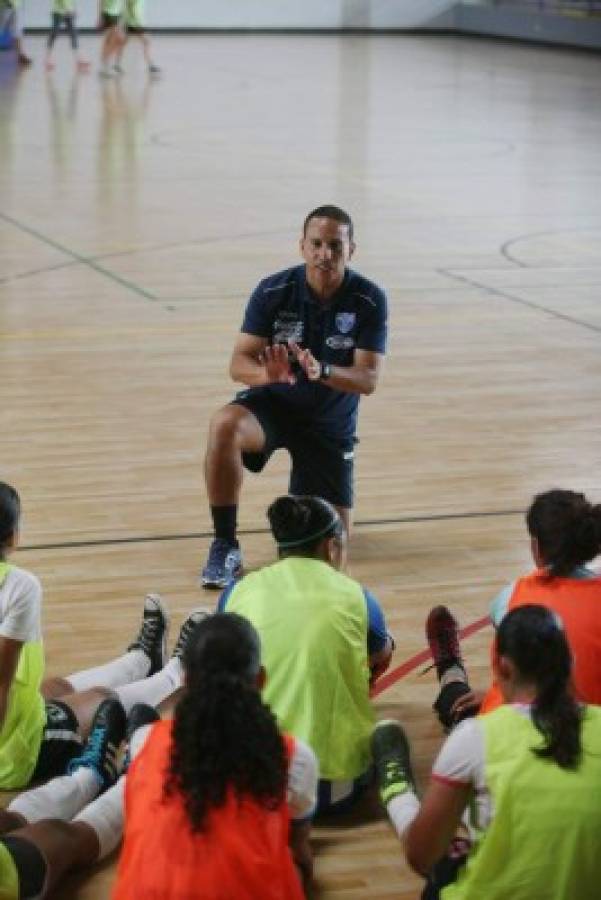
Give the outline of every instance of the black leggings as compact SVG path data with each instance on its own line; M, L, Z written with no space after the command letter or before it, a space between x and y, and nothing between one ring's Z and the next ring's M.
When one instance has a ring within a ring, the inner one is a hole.
M52 47L60 31L61 25L64 25L65 31L69 34L71 41L71 45L74 51L78 48L78 36L75 24L75 13L68 14L52 13L52 28L48 38L48 48Z
M451 715L451 709L454 703L462 696L470 692L472 690L466 682L451 682L440 690L439 694L433 706L443 727L448 731L454 725L463 719L475 716L477 713L477 708L472 708L461 713L457 716Z
M41 896L46 881L47 871L47 864L40 850L27 839L11 835L5 835L0 840L5 846L12 858L19 878L19 900L27 900Z

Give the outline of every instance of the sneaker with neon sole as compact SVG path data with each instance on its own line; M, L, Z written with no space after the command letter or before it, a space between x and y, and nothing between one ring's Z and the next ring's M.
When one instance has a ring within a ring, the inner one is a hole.
M416 792L416 785L411 764L409 743L406 735L400 724L394 720L384 720L377 723L372 734L371 745L378 789L381 802L385 805L395 797L408 791Z

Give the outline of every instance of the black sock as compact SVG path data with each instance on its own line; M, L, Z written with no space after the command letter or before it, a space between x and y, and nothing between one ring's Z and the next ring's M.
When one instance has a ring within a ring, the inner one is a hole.
M477 710L473 709L464 712L457 717L451 715L451 709L456 700L471 691L470 686L465 682L456 681L449 683L442 688L433 707L436 712L443 727L449 729L455 724L463 719L476 715Z
M237 547L238 543L236 538L237 520L237 505L231 505L229 506L211 506L211 513L213 521L216 538L220 538Z

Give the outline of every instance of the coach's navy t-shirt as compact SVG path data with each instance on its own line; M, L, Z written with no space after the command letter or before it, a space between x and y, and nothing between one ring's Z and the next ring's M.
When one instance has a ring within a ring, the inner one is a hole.
M385 353L387 322L387 306L385 294L378 286L354 271L347 269L342 284L326 304L314 295L307 283L305 266L301 265L272 275L261 281L251 296L247 306L241 330L246 333L266 338L269 344L294 342L310 350L317 360L339 366L352 366L355 349ZM359 395L336 390L320 382L310 382L301 371L294 385L276 384L254 389L272 395L275 402L284 404L299 421L316 427L325 434L340 438L351 438L355 434Z

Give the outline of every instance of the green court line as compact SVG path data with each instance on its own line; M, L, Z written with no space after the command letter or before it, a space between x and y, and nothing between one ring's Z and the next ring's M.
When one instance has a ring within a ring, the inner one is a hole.
M156 302L159 298L150 292L140 287L134 283L118 275L88 258L55 241L33 228L1 212L0 219L6 222L21 231L37 239L56 250L68 256L75 261L88 267L146 300Z

